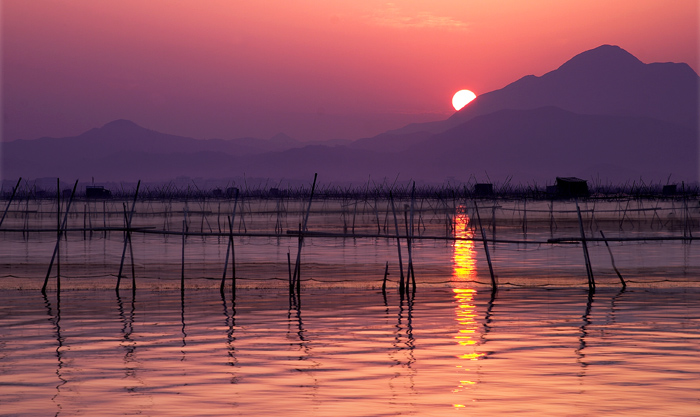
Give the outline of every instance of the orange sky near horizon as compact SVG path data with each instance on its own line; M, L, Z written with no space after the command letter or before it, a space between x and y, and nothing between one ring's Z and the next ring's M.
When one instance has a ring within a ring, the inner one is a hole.
M295 2L259 1L73 0L2 0L3 140L77 134L119 118L129 119L151 129L198 138L255 136L267 138L281 131L299 139L360 138L413 122L444 119L452 113L451 99L454 92L465 87L479 94L498 89L528 74L542 75L579 53L603 44L617 44L645 62L686 62L698 72L698 1L692 0L661 2L655 0L607 1L502 0L497 2L430 0L395 2L360 0L353 2L304 0Z

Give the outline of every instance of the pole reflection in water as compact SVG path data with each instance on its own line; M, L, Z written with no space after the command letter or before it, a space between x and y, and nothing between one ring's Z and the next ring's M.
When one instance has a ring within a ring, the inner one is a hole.
M56 311L55 315L53 314L50 301L45 293L43 295L46 308L48 312L49 320L52 324L54 328L54 333L57 344L55 349L57 361L57 367L55 373L60 381L56 386L56 392L51 399L56 403L58 411L56 413L57 416L61 411L63 407L59 399L60 394L63 387L67 382L63 374L64 362L63 355L65 338L63 337L60 323L61 319L60 292L57 292L56 305Z
M295 355L290 358L294 360L293 367L300 375L304 375L311 378L310 383L305 383L301 381L297 381L298 387L311 387L311 397L315 399L319 388L319 381L314 372L318 368L320 367L320 363L313 359L311 341L309 341L302 317L300 301L300 294L297 294L293 307L288 310L287 319L287 333L286 337L291 348L296 350ZM296 326L296 331L293 330Z
M119 317L123 325L121 330L122 336L122 340L120 344L124 349L124 359L123 359L125 370L125 387L127 391L133 393L144 386L143 381L140 380L137 374L140 364L135 355L137 346L135 340L132 336L134 330L135 308L135 292L132 293L130 311L129 315L125 314L123 302L117 291L117 301Z
M400 369L396 369L389 382L389 386L392 393L391 405L403 402L411 403L412 399L402 398L407 390L411 398L416 394L415 385L416 370L414 366L416 359L414 350L416 346L413 331L413 299L409 297L405 299L401 296L394 336L393 348L390 354L393 363L392 367L400 367ZM404 308L404 302L407 304Z
M230 316L225 296L223 294L222 297L223 313L225 317L225 327L227 330L226 344L227 356L228 354L227 364L233 368L237 366L238 362L236 354L236 350L234 342L236 341L235 331L236 321L236 307L235 300L232 300L231 312ZM235 369L231 369L231 378L230 380L231 384L236 384L237 380L235 372Z
M474 242L470 240L455 240L453 244L453 280L460 281L474 281L476 277L476 263L474 246ZM469 226L470 219L466 211L466 207L462 205L457 208L457 212L454 217L454 229L455 237L460 238L465 238L472 239L474 234L473 231Z

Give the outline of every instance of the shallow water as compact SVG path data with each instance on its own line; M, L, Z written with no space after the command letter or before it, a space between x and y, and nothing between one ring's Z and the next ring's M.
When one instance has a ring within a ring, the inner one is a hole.
M124 254L123 276L136 275L137 286L161 289L179 288L183 271L187 286L216 288L223 274L229 238L214 235L225 228L234 204L230 200L189 201L147 201L138 202L133 226L148 228L151 233L134 232L129 250L125 250L123 231L91 230L95 227L124 227L123 203L118 201L77 203L67 220L69 231L60 241L56 265L52 270L48 288L56 288L60 268L62 289L114 289ZM481 207L486 238L502 240L489 246L494 270L501 286L586 286L586 272L581 244L547 244L547 239L581 236L574 202L500 200L459 203L441 200L423 200L416 204L414 236L430 238L412 240L412 255L419 285L442 285L454 279L491 283L483 242L451 239L480 237L473 207L478 203ZM397 225L400 234L406 235L408 210L400 211L396 222L386 201L320 201L314 204L308 227L311 232L357 234L361 237L306 237L302 246L301 264L304 286L380 287L387 261L389 265L389 286L396 286L400 272L395 234ZM288 284L287 254L294 262L298 249L298 238L286 232L298 230L306 203L301 201L251 200L238 204L234 231L248 236L234 236L237 285L242 288L281 288ZM31 203L17 202L0 231L0 289L40 289L56 244L56 214L50 201L38 200ZM586 236L595 239L603 230L608 238L662 237L700 234L700 208L692 201L686 211L678 201L590 201L582 203ZM692 241L653 241L610 243L617 267L634 287L700 286L700 246ZM619 280L613 269L609 251L602 242L589 242L590 259L598 286L620 286ZM404 268L408 261L406 238L401 243ZM194 234L182 238L183 220L187 231ZM131 286L131 280L124 280L123 287ZM386 237L367 237L373 233Z
M0 405L3 415L144 415L177 416L204 415L359 416L479 414L484 415L696 415L700 405L700 293L695 289L600 291L590 298L585 290L520 288L500 291L492 300L490 291L466 283L418 291L411 301L401 300L392 290L385 303L380 291L355 289L302 291L300 303L291 307L288 293L271 290L239 290L235 304L210 290L166 291L128 291L119 298L113 291L66 291L43 298L37 291L0 291Z
M175 233L170 235L133 233L133 270L122 232L89 230L93 226L122 227L121 202L111 202L110 216L100 212L108 203L85 203L82 214L69 217L69 234L63 237L45 298L40 291L56 242L55 232L28 230L55 227L55 213L39 200L35 212L14 210L3 225L0 246L0 415L11 415L305 416L482 415L698 415L700 404L700 247L693 241L611 242L611 250L628 286L622 293L605 244L588 242L598 291L589 295L581 244L525 244L517 242L576 236L580 231L570 203L557 203L558 217L552 222L549 202L530 203L525 223L525 203L502 201L482 214L488 237L515 241L490 244L490 254L500 289L493 298L483 242L434 238L411 242L418 290L410 299L400 299L397 289L399 273L397 240L386 236L342 238L306 237L301 249L301 299L289 297L287 254L295 258L299 241L285 231L296 230L304 205L298 202L248 202L237 215L237 229L269 236L235 236L236 298L233 304L230 268L223 300L218 292L228 245L227 237L187 235L183 255L182 209L199 209L200 215L188 213L188 230L201 233L220 228L221 214L232 211L230 200L217 207L207 203L139 202L135 225ZM628 202L586 203L586 232L590 238L603 229L608 237L697 235L697 209L682 211L674 201L657 203L658 215L637 202L638 212L627 215ZM310 217L310 231L337 233L396 233L386 206L380 212L365 201L361 211L351 204L325 201ZM415 232L421 236L471 238L479 231L467 206L425 199ZM122 253L126 254L120 296L114 291ZM386 300L380 290L386 263L389 271ZM407 263L406 239L401 240L404 268ZM56 292L60 267L61 293Z

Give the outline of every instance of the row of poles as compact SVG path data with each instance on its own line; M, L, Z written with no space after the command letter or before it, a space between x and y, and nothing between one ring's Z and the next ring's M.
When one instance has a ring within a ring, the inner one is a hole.
M392 192L389 193L390 201L394 222L396 236L399 270L399 292L401 296L409 296L415 293L416 289L416 283L415 272L413 262L412 242L414 236L415 181L412 186L410 201L410 206L405 205L404 210L405 236L408 258L408 262L405 275L403 264L401 244L401 237L396 209ZM491 279L492 291L494 293L498 290L498 285L491 260L488 246L488 242L478 211L476 203L474 206L477 215L479 227L480 228ZM386 261L384 276L382 286L382 292L386 301L386 286L389 273L389 262ZM407 212L410 208L410 216Z
M408 262L405 274L402 252L401 235L393 194L389 193L391 209L393 214L395 234L397 245L399 268L399 294L408 295L410 289L415 293L416 283L412 252L412 240L436 237L414 236L415 183L413 183L410 198L410 205L404 204L405 239L408 257ZM317 181L317 174L315 174L308 203L297 233L287 232L298 235L298 247L293 269L290 252L287 256L289 273L289 294L298 300L301 288L301 253L305 236L315 236L308 229L308 221ZM54 263L56 264L57 278L57 289L60 290L60 241L65 232L69 212L76 193L78 180L73 187L64 213L61 213L61 193L57 191L57 240L41 292L45 293ZM132 223L141 182L138 181L130 209L124 202L124 242L116 287L116 292L120 289L127 249L130 253L132 272L132 290L136 288L132 240ZM576 199L576 205L580 234L580 239L564 239L569 241L576 240L581 242L586 270L589 290L594 292L596 286L590 259L587 242L592 240L604 242L610 255L613 268L620 280L623 290L626 286L626 282L616 266L612 252L604 233L600 231L602 239L587 238L584 231L581 209ZM223 273L219 290L224 294L227 272L229 268L229 258L232 280L232 293L235 298L236 284L235 251L233 225L235 224L238 201L238 190L236 190L232 216L227 216L228 224L228 241ZM494 293L499 289L489 249L488 242L496 243L496 239L488 239L482 223L478 205L474 202L474 209L482 239L469 239L482 241L490 275L492 289ZM184 292L185 274L185 245L187 234L187 212L185 209L182 230L182 260L181 287ZM14 189L0 221L0 227L21 183L21 177ZM385 294L389 271L389 263L387 260L381 291ZM333 235L333 237L356 237L356 235ZM57 190L60 190L60 180L57 180Z

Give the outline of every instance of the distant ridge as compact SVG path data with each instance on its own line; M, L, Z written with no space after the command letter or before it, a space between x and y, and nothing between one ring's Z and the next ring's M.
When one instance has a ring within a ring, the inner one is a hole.
M476 117L454 128L436 135L408 150L404 159L415 158L410 162L417 166L419 161L430 161L434 171L441 171L444 176L466 168L484 181L487 174L489 178L502 179L510 176L543 182L559 176L573 176L621 181L643 178L665 181L671 173L673 179L695 179L698 171L698 132L684 126L646 117L578 114L552 106L535 109L515 110L507 109ZM424 171L416 175L427 175Z
M505 109L532 109L547 106L556 106L573 112L587 114L606 114L649 117L694 128L698 127L698 93L700 86L698 75L686 63L659 63L645 64L619 46L603 45L594 49L580 53L563 64L557 69L541 76L528 75L498 90L483 94L463 109L444 121L410 125L403 128L388 132L396 135L421 131L436 133L445 131L478 116Z
M335 143L308 145L282 134L264 140L252 138L200 140L162 133L142 127L131 121L119 119L74 137L14 141L3 144L2 178L32 177L95 178L112 181L141 179L163 181L177 177L225 178L248 176L273 179L308 180L316 172L327 182L365 182L370 178L400 178L432 183L451 181L479 180L548 183L558 176L572 176L616 182L643 179L647 181L698 181L698 92L700 78L687 64L669 63L645 64L619 46L605 45L576 55L555 69L541 76L528 75L498 90L483 94L466 107L446 120L424 124L416 124L344 145Z

